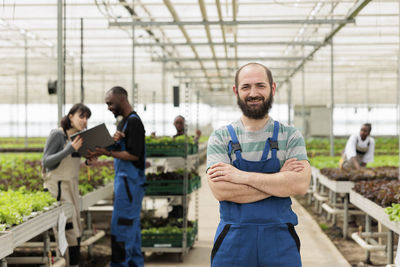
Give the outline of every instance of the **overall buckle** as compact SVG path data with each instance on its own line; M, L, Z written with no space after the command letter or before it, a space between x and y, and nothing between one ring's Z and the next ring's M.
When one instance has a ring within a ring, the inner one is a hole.
M236 152L238 150L242 151L240 144L241 143L232 143L232 148L233 152Z
M269 142L271 150L272 149L274 149L279 150L278 143L277 141L272 141L270 138Z

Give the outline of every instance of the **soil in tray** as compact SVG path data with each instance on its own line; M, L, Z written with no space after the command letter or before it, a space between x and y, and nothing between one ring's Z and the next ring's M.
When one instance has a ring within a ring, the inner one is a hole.
M398 177L398 168L394 167L386 166L387 167L364 168L357 171L355 170L349 171L345 171L339 168L324 168L320 170L321 174L326 175L329 179L339 181L353 181L372 180L379 179L396 180Z

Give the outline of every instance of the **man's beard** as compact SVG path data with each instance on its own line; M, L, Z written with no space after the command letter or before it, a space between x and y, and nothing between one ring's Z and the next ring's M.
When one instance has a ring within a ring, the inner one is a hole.
M113 113L115 118L119 117L117 116L122 116L122 110L119 104L118 107L117 105Z
M239 96L238 94L237 96L237 103L245 116L252 119L261 119L265 117L269 112L272 106L273 100L272 90L267 100L265 100L265 98L261 96L255 97L246 97L245 101L242 101ZM260 100L262 101L261 105L255 106L253 107L247 104L248 102L254 100Z

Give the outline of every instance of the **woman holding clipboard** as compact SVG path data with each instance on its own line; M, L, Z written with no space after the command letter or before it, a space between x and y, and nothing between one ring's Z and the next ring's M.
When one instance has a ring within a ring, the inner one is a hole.
M80 221L80 215L79 192L78 186L80 163L80 156L77 152L82 145L84 140L79 136L71 142L70 136L79 131L85 129L87 125L87 120L91 117L91 112L89 108L83 104L78 103L71 108L67 115L62 118L60 128L53 129L46 141L42 162L43 168L44 187L59 201L71 202L74 206L74 212L72 217L67 222L65 231L68 244L68 251L65 258L67 263L66 266L78 266L80 253L80 239L82 232Z

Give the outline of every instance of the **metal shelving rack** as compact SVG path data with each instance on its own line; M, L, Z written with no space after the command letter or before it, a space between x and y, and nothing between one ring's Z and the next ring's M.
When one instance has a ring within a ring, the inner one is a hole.
M189 253L190 247L187 247L187 236L188 214L188 175L190 170L188 170L188 160L191 159L192 160L198 158L198 152L193 155L188 155L188 141L187 128L188 130L187 120L189 116L189 83L185 83L185 123L184 127L185 143L185 153L183 157L184 160L184 169L183 190L183 194L180 196L182 200L183 212L183 222L182 247L162 247L164 246L156 247L142 247L142 252L149 252L172 253L179 253L179 260L183 261L185 255ZM195 217L198 221L198 189L193 193L195 193ZM181 160L182 157L168 157L168 159L172 159ZM159 198L168 197L170 196L151 196L151 198ZM196 240L197 238L197 232L196 234Z

